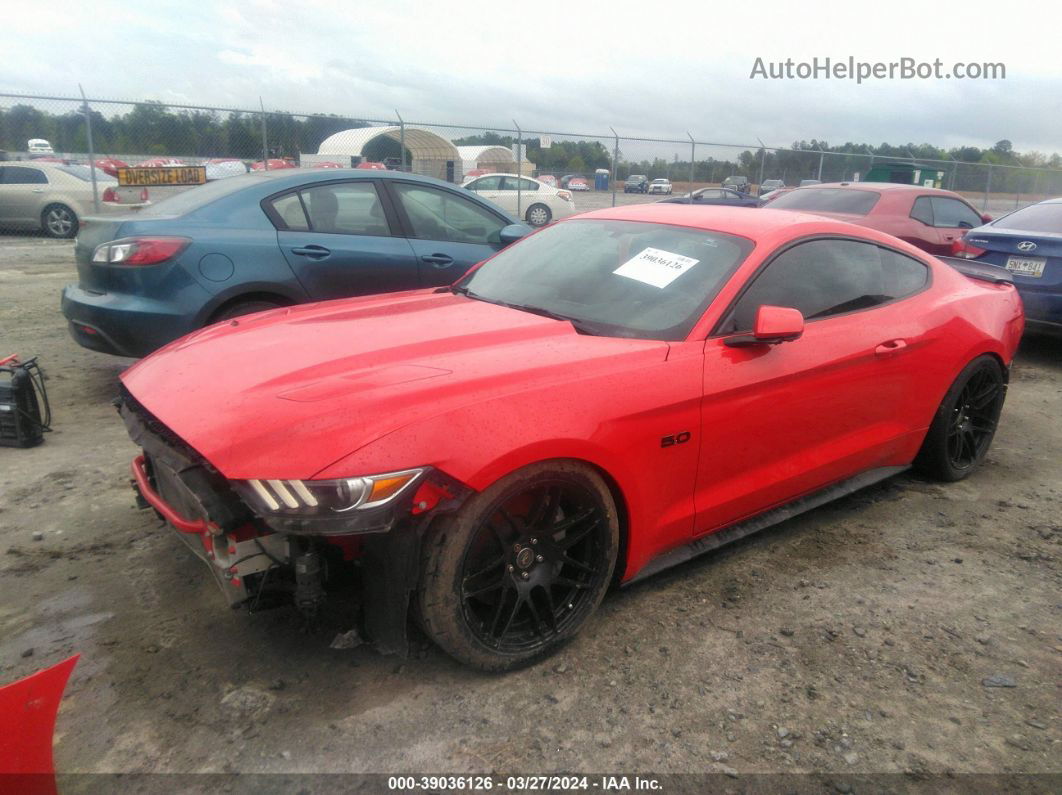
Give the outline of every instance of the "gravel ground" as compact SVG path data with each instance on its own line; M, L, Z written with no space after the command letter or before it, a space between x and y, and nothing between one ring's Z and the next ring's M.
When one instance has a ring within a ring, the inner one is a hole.
M40 448L0 450L0 682L8 682L78 652L82 655L66 693L56 730L56 764L62 772L583 772L884 774L1060 773L1062 627L1058 554L1062 528L1062 341L1028 337L1015 366L1000 430L985 466L969 480L944 487L905 474L610 596L580 637L549 660L510 675L490 676L464 669L434 649L410 660L382 657L365 648L329 649L341 618L312 635L300 634L298 619L287 609L253 615L229 611L201 563L148 513L134 509L127 466L134 450L109 402L127 361L81 350L68 338L58 306L60 288L74 278L71 245L27 236L0 237L0 353L40 354L53 404L55 429Z

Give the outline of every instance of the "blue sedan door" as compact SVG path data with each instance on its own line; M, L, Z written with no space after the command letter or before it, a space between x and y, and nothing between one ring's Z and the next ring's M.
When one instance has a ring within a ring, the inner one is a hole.
M386 185L392 189L396 209L409 237L409 242L418 259L421 287L441 286L452 283L473 265L489 257L501 248L500 230L512 221L463 192L417 182L387 180Z
M418 262L409 241L399 234L393 214L388 212L376 180L360 179L306 185L270 200L271 214L278 227L278 244L298 279L313 301L343 297L414 289L420 285Z

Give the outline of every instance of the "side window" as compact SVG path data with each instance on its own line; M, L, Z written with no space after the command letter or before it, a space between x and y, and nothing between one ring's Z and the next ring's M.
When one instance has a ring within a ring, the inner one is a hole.
M375 185L368 181L337 183L302 188L301 192L302 200L307 212L312 231L317 232L369 236L390 236L390 230Z
M291 193L273 200L271 204L276 216L280 218L287 229L297 231L306 231L310 228L298 193Z
M702 200L709 199L719 199L724 198L726 194L723 190L717 189L708 189L700 192L696 197Z
M501 177L497 176L488 176L476 180L467 187L474 191L495 190L499 190L501 186Z
M394 188L398 198L408 217L416 238L478 244L492 244L499 242L499 231L506 225L505 221L472 201L446 191L424 185L396 182Z
M524 192L533 191L538 189L538 183L532 181L527 179L521 179L514 176L507 176L502 178L502 190L506 190L517 191L519 182L519 191Z
M777 256L757 278L742 297L723 327L725 333L751 330L758 309L762 304L796 308L809 320L870 308L917 291L924 285L928 277L927 268L920 262L869 243L844 240L816 240L796 245Z
M908 296L918 292L927 284L929 272L927 267L922 263L911 257L888 249L880 249L884 288L884 292L894 299Z
M962 227L973 228L981 226L983 222L978 214L962 201L942 196L935 196L931 198L933 210L935 226L953 228Z
M930 197L926 196L922 196L917 198L913 204L910 217L923 223L929 226L933 226L934 222L933 215L933 211Z
M46 174L39 169L27 167L13 166L4 166L2 176L2 184L48 184L48 180Z

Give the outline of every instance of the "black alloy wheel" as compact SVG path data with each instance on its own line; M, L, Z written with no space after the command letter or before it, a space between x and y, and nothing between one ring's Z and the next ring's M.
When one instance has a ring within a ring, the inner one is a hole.
M981 460L986 452L996 429L1003 392L1003 384L997 368L986 366L975 371L965 383L952 407L947 436L947 450L950 464L958 470L971 468Z
M487 670L505 670L544 655L578 631L598 605L611 580L618 548L618 519L611 493L596 472L575 462L548 462L517 472L474 497L427 542L423 579L419 596L421 619L430 637L457 659Z
M914 463L924 474L942 481L957 481L970 475L984 460L996 431L1006 393L1006 382L1004 370L996 358L987 354L971 361L956 378L939 407Z

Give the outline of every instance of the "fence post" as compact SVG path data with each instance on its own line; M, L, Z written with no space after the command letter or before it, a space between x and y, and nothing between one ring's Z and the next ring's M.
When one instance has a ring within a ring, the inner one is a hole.
M267 138L267 130L266 113L264 107L264 103L260 95L261 121L262 149L263 153L263 169L268 171L269 167L268 165L269 157Z
M618 147L619 136L611 125L610 128L614 136L614 151L612 161L612 173L611 177L612 195L612 207L616 206L617 191L616 184L618 165L619 145Z
M687 135L690 139L691 143L691 155L689 181L689 203L693 204L693 199L695 168L695 141L692 135L687 130Z
M99 213L99 201L95 162L90 110L83 88L79 82L78 86L82 97L82 109L85 119L87 143L91 183L93 195L93 206L94 212Z
M987 208L991 186L992 170L992 164L988 164L985 190L982 208L982 212L987 212Z
M522 131L519 125L514 118L513 122L518 134L517 143L517 216L518 220L523 217L522 210L522 180L519 178L522 177L522 150L523 146L522 139Z
M763 176L766 152L766 145L757 136L757 139L761 146L761 160L757 185L757 193L759 191L763 181Z
M818 181L821 182L822 178L823 161L824 157L824 152L820 150L820 155L817 176Z
M399 121L400 133L401 166L401 171L406 173L406 159L405 136L405 130L404 121L397 109L394 110ZM462 167L462 178L464 176Z

